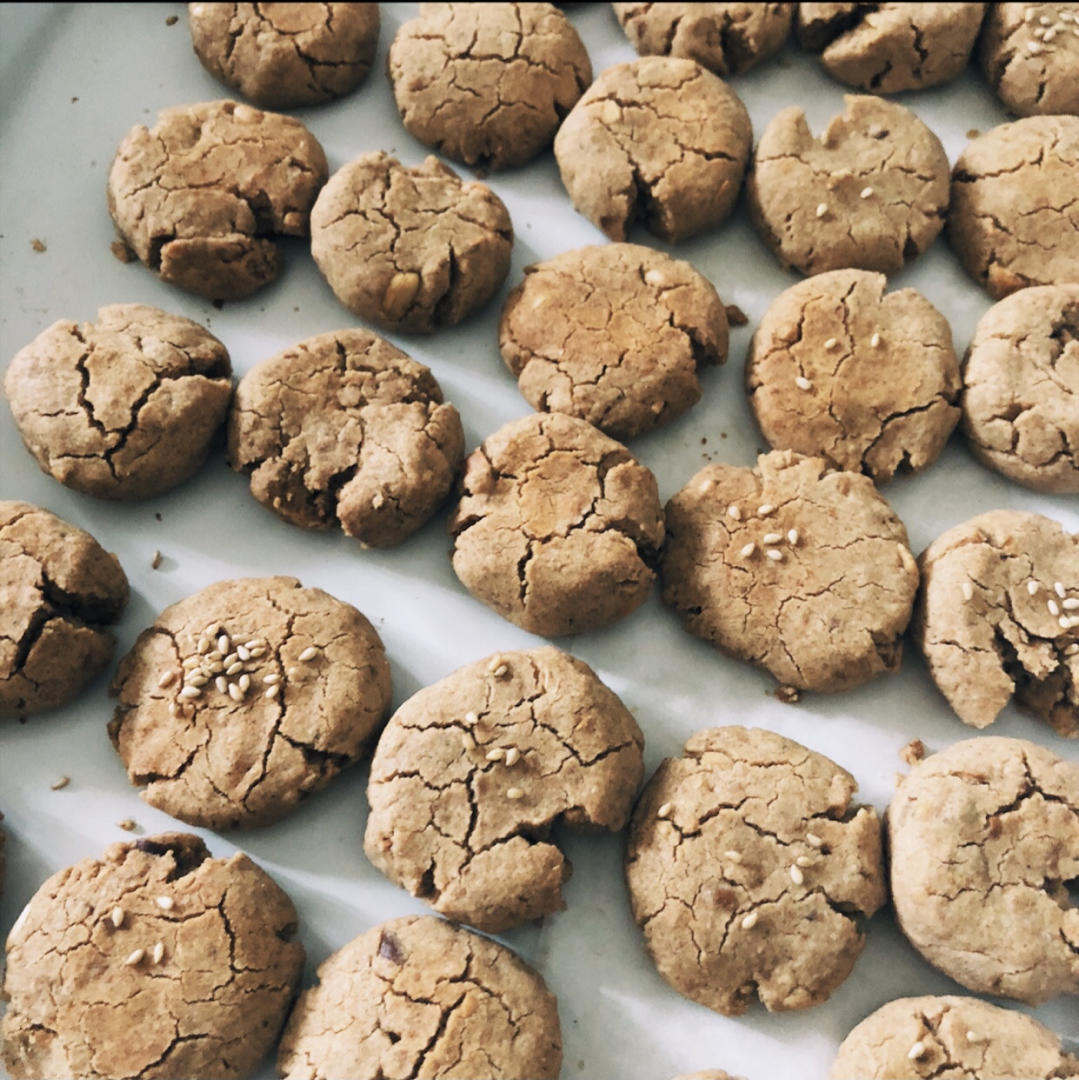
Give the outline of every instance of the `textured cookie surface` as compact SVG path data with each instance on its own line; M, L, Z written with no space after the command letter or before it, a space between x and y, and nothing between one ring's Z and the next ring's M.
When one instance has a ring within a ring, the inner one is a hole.
M288 521L306 528L326 528L338 523L347 534L375 547L399 543L426 521L448 493L463 456L463 434L457 409L443 402L440 387L429 370L373 333L355 328L312 337L256 366L241 380L229 424L229 451L232 468L249 473L252 493L262 503Z
M448 918L496 933L564 908L561 889L570 866L547 836L557 821L618 831L624 827L642 774L643 737L633 717L587 665L552 647L524 652L501 653L469 665L415 694L394 714L378 742L367 793L371 807L364 848L376 867Z
M133 783L142 786L146 802L191 824L214 828L258 825L279 819L360 756L390 706L390 676L382 642L362 613L318 589L302 588L294 578L270 577L219 582L167 608L121 661L111 689L119 701L108 730Z
M879 819L873 808L852 806L855 779L829 759L766 730L726 727L699 732L687 741L682 758L664 760L635 807L627 848L626 873L634 917L643 930L648 950L661 975L679 992L725 1015L740 1015L756 997L771 1011L807 1008L823 1001L847 977L866 940L858 919L872 915L886 900Z
M67 319L56 322L15 355L5 375L4 388L23 441L44 471L72 489L96 496L124 499L149 497L169 489L189 478L206 460L213 438L224 420L232 390L229 355L224 345L200 324L146 305L120 304L100 308L96 322L78 324Z
M556 1000L539 975L502 945L432 917L404 917L375 926L326 960L318 970L319 984L300 995L279 1047L278 1073L287 1080L332 1080L345 1076L363 1080L410 1080L414 1078L495 1077L507 1080L556 1080L563 1052Z
M699 366L726 360L729 326L723 305L712 284L687 263L640 245L616 243L573 250L526 268L524 281L507 297L500 323L500 349L526 400L537 410L567 413L588 421L613 437L623 439L638 435L682 414L700 399Z
M0 717L25 715L61 705L70 699L111 660L114 639L105 627L119 619L129 595L128 582L116 558L103 550L93 537L44 510L20 501L0 501Z
M971 991L1010 997L1036 1005L1060 994L1079 994L1079 917L1065 884L1079 876L1079 765L1062 760L1047 749L1022 740L986 736L958 743L919 762L898 787L888 813L892 893L898 921L907 937L929 962Z
M277 1037L303 968L304 950L294 936L298 917L287 895L244 854L212 859L199 837L182 834L167 834L108 847L100 859L88 858L52 876L35 894L8 938L4 990L10 1004L0 1026L4 1065L14 1080L105 1079L115 1077L226 1080L250 1076Z
M728 654L765 668L787 687L830 692L850 688L898 668L919 577L902 523L865 475L830 470L823 460L779 450L758 459L757 469L718 464L705 467L666 505L668 536L662 562L663 600L681 616L686 629Z

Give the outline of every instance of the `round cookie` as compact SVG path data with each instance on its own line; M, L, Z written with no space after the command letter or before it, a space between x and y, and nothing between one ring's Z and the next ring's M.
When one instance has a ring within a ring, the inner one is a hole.
M820 55L821 64L834 78L857 88L883 94L932 87L955 79L967 65L984 16L985 3L799 3L796 33L803 48Z
M205 68L215 77L263 108L291 109L331 101L352 91L366 79L375 57L379 31L379 15L377 3L279 3L267 4L199 2L188 4L189 25L194 50Z
M821 456L834 468L865 473L878 483L889 480L898 472L921 470L935 461L960 417L957 402L962 384L948 322L932 304L912 288L886 294L884 275L850 268L815 275L785 290L772 302L752 339L744 373L750 405L770 446Z
M355 314L392 330L423 333L454 325L483 306L500 287L509 270L513 238L512 223L503 202L485 185L475 182L462 183L457 174L430 155L420 167L409 168L383 152L363 154L336 172L320 193L311 214L312 255L339 300Z
M381 736L372 762L368 796L371 808L363 846L375 867L446 917L494 934L565 908L560 889L571 868L549 836L555 822L619 831L625 826L643 771L643 737L632 715L586 664L550 646L530 651L497 654L464 667L414 695L394 714Z
M91 535L42 509L24 502L0 500L0 718L23 716L49 709L73 699L111 660L114 639L105 627L118 620L127 602L130 587L117 559L102 549Z
M12 1080L47 1077L98 1080L114 1077L152 1077L169 1080L199 1077L227 1079L252 1076L277 1037L302 972L305 950L295 936L298 916L290 900L267 874L243 854L213 859L199 837L173 833L109 846L101 858L88 858L54 875L34 895L8 937L4 993L10 1004L0 1026L3 1064Z
M756 468L712 464L699 471L666 505L668 536L661 566L664 602L679 614L686 629L724 653L767 669L782 685L800 690L837 691L855 687L900 667L903 634L910 618L919 576L904 527L867 476L831 470L823 460L779 450L760 457Z
M1039 491L1079 494L1079 284L1035 287L1020 290L991 307L979 321L963 365L962 427L972 451L983 463L1018 482Z
M898 921L905 935L925 959L968 990L1038 1004L1058 995L1079 993L1079 911L1072 904L1066 883L1079 877L1079 766L1024 740L985 736L960 742L917 763L897 789L888 812L892 896Z
M307 236L310 209L329 172L321 145L297 119L229 101L216 101L162 110L152 130L138 124L124 138L110 167L107 189L109 210L123 240L139 259L165 282L211 300L243 299L276 278L282 261L275 240L281 236Z
M1030 285L1079 283L1079 198L1074 197L1079 159L1079 116L1034 116L998 126L971 141L961 153L954 167L947 232L952 248L970 275L997 299Z
M448 493L463 457L464 437L457 409L443 402L441 389L430 370L369 331L357 329L332 332L312 337L256 366L240 382L229 422L229 457L233 469L249 474L252 495L284 519L301 527L325 529L335 524L365 544L378 547L398 544L427 521Z
M686 741L683 758L665 760L649 782L634 812L626 850L626 876L634 918L644 932L646 947L661 976L678 992L726 1016L741 1015L756 996L772 1012L820 1005L849 974L866 941L859 920L871 916L886 900L879 817L871 807L851 805L857 782L830 759L762 728L722 727L699 732Z
M535 634L554 637L601 628L633 612L645 601L652 586L655 565L664 537L664 520L655 477L622 446L582 420L560 414L532 414L503 426L470 455L465 464L462 496L450 519L453 570L473 595L508 620Z
M4 388L21 437L43 471L74 490L104 498L137 499L160 494L190 478L203 465L225 416L232 393L230 354L222 343L198 323L142 304L115 304L99 309L96 322L57 321L16 354L5 373Z
M117 670L110 692L119 699L108 732L134 784L143 786L142 797L151 805L190 824L217 829L265 824L283 817L360 756L390 707L390 674L382 643L367 619L354 608L315 588L302 588L294 577L269 577L219 582L165 609L152 626L143 631Z
M537 410L567 413L588 421L614 438L623 439L642 434L681 415L700 399L699 366L725 362L728 342L728 322L725 309L713 285L688 263L640 245L616 243L577 249L525 268L525 279L510 293L503 308L499 332L501 352L528 403Z
M808 275L852 266L888 274L901 270L905 262L924 252L941 231L949 198L949 161L939 140L914 113L900 105L876 97L846 95L844 113L833 118L819 139L812 136L802 107L784 108L771 120L757 146L746 189L750 216L761 238L784 265Z
M500 3L472 4L422 3L419 16L401 25L389 49L388 65L395 98L405 128L422 143L468 165L499 169L523 165L547 148L560 123L592 79L591 64L582 41L565 15L550 3Z
M392 920L372 928L329 957L318 969L319 984L303 992L291 1014L278 1051L277 1073L286 1080L328 1080L342 1076L409 1080L414 1077L527 1077L531 1080L556 1080L563 1055L556 1000L540 976L506 947L436 918L411 916Z
M1069 535L1057 521L1035 514L999 509L976 517L945 532L918 557L923 580L912 624L912 638L923 654L934 682L963 722L978 729L990 725L1014 695L1017 706L1050 724L1063 737L1079 737L1079 534Z

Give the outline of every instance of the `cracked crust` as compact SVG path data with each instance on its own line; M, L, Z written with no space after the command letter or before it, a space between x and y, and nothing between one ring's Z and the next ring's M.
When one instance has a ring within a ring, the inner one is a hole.
M1079 535L1069 535L1059 523L1037 514L1000 510L978 516L945 532L919 556L923 582L912 623L912 638L924 655L933 680L963 723L981 729L992 723L1014 695L1017 706L1050 724L1063 737L1079 737L1079 611L1068 601L1079 596Z
M401 25L390 47L388 63L395 99L406 129L421 142L464 164L492 169L509 168L526 164L549 145L561 122L593 78L586 49L566 16L550 3L422 3L419 16Z
M288 897L269 876L243 854L213 860L199 837L173 833L109 846L100 859L88 858L54 875L37 891L7 939L7 968L4 990L10 1004L0 1026L3 1063L13 1080L136 1078L231 1080L252 1075L276 1039L303 968L304 949L294 936L298 917Z
M577 103L555 136L554 151L565 187L575 208L612 240L624 241L628 225L639 219L651 233L671 242L678 242L718 225L729 216L740 190L752 142L751 121L743 103L723 81L692 60L663 57L648 57L605 69Z
M390 329L423 334L456 324L483 306L501 286L509 270L513 238L512 224L504 203L484 184L461 181L455 172L430 155L420 167L409 168L383 152L363 154L336 172L317 198L311 215L312 255L339 300L355 314Z
M277 277L281 259L275 241L278 236L307 236L309 210L328 173L324 151L300 121L231 101L216 101L162 110L152 130L137 124L122 141L110 168L107 189L109 210L125 244L165 282L211 300L245 298Z
M1035 490L1060 493L1079 493L1079 285L1028 287L995 304L979 322L965 359L962 427L977 458L1004 475Z
M845 112L832 118L820 138L813 138L802 107L792 106L779 112L767 127L757 147L746 186L749 214L760 236L784 266L791 266L808 275L849 267L892 273L926 250L942 229L949 198L948 159L937 136L908 108L876 97L845 95Z
M898 787L888 812L892 891L897 918L903 932L926 960L969 990L1038 1004L1058 995L1079 993L1079 914L1069 896L1068 883L1079 877L1079 765L1063 760L1044 748L1022 740L987 736L960 742L916 765Z
M819 455L835 468L865 473L879 483L890 480L897 472L918 471L935 461L959 418L960 374L948 323L932 304L912 288L885 295L886 278L881 274L851 269L818 274L789 288L773 301L752 339L744 373L750 404L763 433L772 447Z
M109 663L115 641L105 627L118 620L129 598L129 585L116 557L103 550L90 534L33 505L15 501L0 501L0 718L23 716L53 708L70 700Z
M463 458L464 440L459 414L453 406L443 403L441 389L429 370L376 335L360 329L333 332L312 337L258 365L241 380L229 421L229 457L233 469L248 474L254 497L285 520L305 528L326 529L338 523L345 533L374 548L398 544L425 523L447 495Z
M642 774L643 735L631 714L586 664L550 646L536 650L496 654L463 668L413 696L397 711L382 734L372 763L365 849L374 866L446 917L494 934L565 908L561 888L571 869L549 834L558 823L619 831L625 826Z
M654 568L664 537L664 520L655 477L621 445L582 420L556 413L530 415L503 426L466 459L462 496L449 521L454 572L474 596L513 623L536 634L554 637L600 628L627 616L646 600L655 576Z
M199 323L142 304L115 304L99 309L96 322L57 321L15 355L5 375L4 388L22 439L44 472L74 490L104 498L139 499L163 493L190 478L205 462L232 395L231 368L227 348Z
M194 50L204 67L214 76L262 108L288 109L319 104L339 98L359 86L366 79L374 60L379 32L379 15L377 3L226 3L200 2L188 4L189 25Z
M518 379L520 391L534 409L577 415L618 440L640 435L681 415L701 398L698 367L726 361L729 324L724 306L712 284L688 263L640 245L616 243L577 249L525 268L525 279L510 294L503 307L499 333L503 360Z
M563 1053L556 1000L539 975L506 947L434 917L397 918L372 928L326 960L318 969L319 984L303 992L290 1017L278 1054L278 1074L286 1080L325 1080L345 1076L360 1080L406 1080L439 1077L557 1080Z
M665 760L646 787L634 811L626 852L626 875L634 917L644 933L647 949L663 978L680 993L726 1016L744 1013L756 995L769 1011L803 1009L822 1003L848 976L866 941L861 923L886 902L879 816L871 807L852 805L855 778L826 757L766 730L724 726L696 733L685 743L684 758Z
M969 143L961 153L954 167L948 225L949 242L969 274L997 299L1030 285L1079 283L1079 198L1074 177L1079 166L1079 116L1036 116L997 126Z
M662 564L664 602L679 614L686 629L728 655L766 668L784 687L829 692L852 688L900 667L903 634L909 622L919 577L904 526L867 476L831 470L822 459L777 450L759 458L757 468L713 464L699 471L666 505L668 536Z
M382 643L362 613L318 589L304 588L292 577L270 577L219 582L167 608L139 638L119 666L110 691L119 700L108 732L132 780L148 803L192 825L217 829L263 825L283 817L361 756L390 707L390 674Z

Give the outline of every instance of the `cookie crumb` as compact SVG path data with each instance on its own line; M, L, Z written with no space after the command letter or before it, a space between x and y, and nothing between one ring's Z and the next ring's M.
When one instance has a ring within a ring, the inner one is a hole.
M126 832L133 832L137 830L138 826L135 820L131 818L125 818L117 823L117 827Z
M178 16L174 14L165 17L165 26L171 26L175 25L178 21Z
M155 550L150 564L151 568L155 570L159 568L162 562L162 554L160 550Z
M40 253L47 251L47 246L43 241L36 237L31 240L31 247L35 252Z
M900 751L900 757L906 764L912 766L923 759L926 754L926 749L924 743L919 739L913 739L904 746Z
M739 306L731 304L724 307L729 325L733 327L740 327L748 324L748 317Z
M136 256L133 250L122 240L116 239L110 245L110 249L115 258L121 262L126 264L135 261Z
M67 787L70 782L70 778L66 775L61 775L57 780L52 783L50 790L57 791Z
M162 517L160 513L161 512L155 512L154 516L156 521L160 522L162 521Z
M967 129L966 136L969 139L973 139L979 137L981 133L980 129L975 128Z
M796 704L800 699L800 693L798 689L792 686L786 685L781 685L774 690L773 695L779 702L786 704Z

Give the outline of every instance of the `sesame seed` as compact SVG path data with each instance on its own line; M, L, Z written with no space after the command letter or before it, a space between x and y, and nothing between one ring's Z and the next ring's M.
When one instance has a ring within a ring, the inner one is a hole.
M1047 32L1046 28L1042 27L1037 27L1032 32L1033 36L1038 39L1043 39Z
M802 885L804 882L804 875L801 869L796 865L791 865L789 872L791 880L795 885Z
M817 218L823 218L827 214L828 210L827 204L823 202L817 205L815 213Z
M493 748L487 752L485 756L487 760L492 762L502 760L505 756L505 750L501 748Z
M965 601L970 601L973 597L974 592L972 582L964 581L961 586L963 597Z
M735 864L741 864L743 857L741 853L735 850L728 850L723 853L724 858Z
M771 514L775 509L774 505L768 503L764 503L757 508L757 512L760 517L765 517Z
M782 540L782 534L773 532L764 535L761 542L766 545L772 545L780 543Z
M227 668L240 661L239 660L239 655L235 652L230 652L226 655L224 655L222 662Z
M475 712L469 711L464 715L464 722L470 726L475 725L478 721L478 717Z
M154 964L160 964L164 958L165 948L163 942L158 942L153 946L152 959Z
M250 689L251 681L249 674L245 673L239 677L238 683L240 690L245 693Z
M746 930L751 930L757 923L759 918L759 914L757 911L753 911L744 916L741 922L741 927Z
M1079 616L1061 616L1061 624L1064 629L1072 629L1079 626Z
M801 375L800 375L795 378L795 384L800 390L808 392L813 388L813 383L807 378Z
M1043 46L1037 41L1029 41L1026 46L1028 52L1035 55L1043 51Z
M736 505L729 505L725 514L733 520L741 520L742 516L740 508Z
M265 645L264 641L260 638L254 638L244 643L244 648L250 650Z
M204 686L209 680L209 676L200 671L190 673L185 680L185 685L200 688Z
M192 699L200 696L202 692L201 687L189 685L185 685L179 692L179 697L186 699Z
M783 552L777 549L771 548L765 552L766 556L773 561L781 561L785 558Z
M1029 595L1034 596L1039 590L1039 582L1032 580L1027 583L1027 590Z
M232 649L232 644L230 636L226 633L222 633L217 639L216 644L218 651L226 655L230 653Z
M698 489L700 494L706 494L710 492L714 486L714 482L711 478L703 480Z
M238 660L225 667L224 674L231 677L238 674L244 670L244 664Z
M242 702L244 698L244 693L236 683L230 683L228 689L228 695L237 703Z
M155 901L158 907L163 910L171 910L174 906L174 899L168 896L158 896Z
M509 799L514 801L519 800L524 797L524 792L519 787L509 787L506 792L506 797Z
M372 508L377 510L383 506L385 501L385 498L382 492L376 492L371 499L371 504Z
M1079 598L1070 597L1065 599L1064 599L1061 606L1065 610L1074 610L1079 609Z
M1044 40L1047 44L1052 42L1056 35L1058 29L1051 27L1044 31Z
M209 638L203 637L199 639L197 646L197 653L204 654L210 651L212 643Z
M797 529L791 528L787 534L787 540L791 546L796 546L799 541L799 533Z
M254 647L249 648L250 655L252 659L259 659L266 654L266 646L261 644Z
M867 199L873 195L873 188L869 186L865 186L859 193L861 199Z
M521 755L517 747L511 747L506 751L505 762L506 766L511 767L517 763Z
M508 666L504 664L500 664L492 673L496 679L503 679L509 676L510 671Z
M236 650L238 659L244 662L248 661L252 658L250 650L243 646L239 646Z
M1047 607L1050 614L1055 617L1059 616L1061 614L1060 607L1056 600L1051 599L1047 601Z
M798 857L795 861L797 866L804 868L811 866L813 864L813 860L807 856L803 855Z
M215 660L203 668L204 671L211 675L216 675L221 674L224 670L224 664L219 660Z
M756 549L756 545L755 542L749 542L742 547L740 551L740 557L744 558L748 558L753 555Z
M1055 582L1053 587L1055 592L1059 598L1063 599L1067 596L1067 591L1061 581Z
M278 683L281 677L279 673L273 672L264 676L262 680L265 685L272 685Z
M1074 643L1065 648L1065 655L1074 655L1079 653L1079 643Z
M140 963L143 959L145 955L145 951L143 948L139 948L130 953L124 962L125 966L134 966Z
M228 693L228 679L223 675L218 675L214 680L216 689L222 693Z
M805 838L807 843L812 847L819 848L823 845L823 841L821 837L814 833L807 833Z
M827 350L832 350L838 346L838 340L834 337L830 337L823 342L823 347Z
M966 1033L966 1039L968 1043L979 1044L986 1041L986 1037L980 1033L969 1029Z
M878 332L874 332L870 339L870 343L871 347L876 348L881 345L881 336Z
M926 1046L920 1039L912 1045L907 1055L909 1060L916 1060L924 1055L926 1051Z
M178 673L174 670L170 670L161 676L158 682L158 687L162 689L166 688L176 681L177 675Z
M1038 19L1039 23L1043 26L1050 26L1052 23L1052 19L1048 16L1043 14Z
M656 813L657 818L664 819L669 816L673 809L673 804L670 802L666 802L659 807Z
M272 684L264 693L264 698L272 700L277 696L281 689L280 684Z
M319 654L319 649L312 645L307 647L299 654L298 659L301 662L306 663L315 659Z
M186 671L190 671L201 666L203 661L201 656L191 656L184 659L181 666Z
M125 918L125 912L123 908L117 906L112 909L109 917L113 926L118 929L123 925Z

